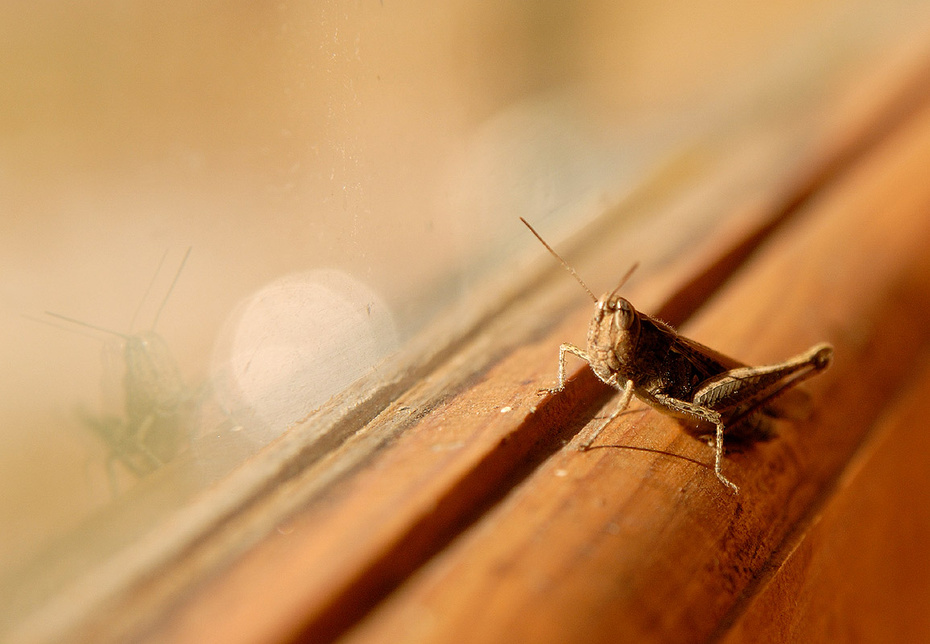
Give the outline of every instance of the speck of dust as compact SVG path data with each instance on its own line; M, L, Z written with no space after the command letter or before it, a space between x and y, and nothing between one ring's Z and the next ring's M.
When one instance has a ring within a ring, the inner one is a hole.
M512 409L510 406L505 406L500 409L500 413L504 414L508 413L513 410Z

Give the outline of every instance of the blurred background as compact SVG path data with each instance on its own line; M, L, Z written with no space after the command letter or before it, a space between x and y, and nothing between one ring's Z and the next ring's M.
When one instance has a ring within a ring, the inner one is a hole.
M916 0L774 0L766 3L696 0L499 3L366 0L300 3L125 2L11 3L0 10L0 365L0 587L11 587L94 520L181 453L193 454L193 467L162 475L157 485L178 487L180 504L360 377L389 365L438 316L467 309L474 289L519 253L539 249L518 223L519 215L562 235L596 216L689 142L765 110L810 101L842 85L847 70L893 45L927 4ZM140 529L173 509L133 499Z

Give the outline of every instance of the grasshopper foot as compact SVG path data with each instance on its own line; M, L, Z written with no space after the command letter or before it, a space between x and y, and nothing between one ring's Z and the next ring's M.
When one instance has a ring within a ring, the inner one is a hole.
M735 495L739 495L739 488L733 483L725 477L719 472L715 472L716 476L719 481L732 490Z

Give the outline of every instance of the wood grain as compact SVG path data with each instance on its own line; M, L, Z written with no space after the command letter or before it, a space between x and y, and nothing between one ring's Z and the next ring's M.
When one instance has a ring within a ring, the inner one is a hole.
M692 462L711 462L710 449L681 433L676 423L653 412L632 415L603 434L602 448L590 453L561 450L532 473L514 493L413 576L359 625L349 641L493 641L503 633L518 641L704 641L722 628L797 526L809 520L898 388L906 385L919 351L930 339L930 216L930 188L922 178L930 159L930 110L925 110L810 204L802 218L777 235L685 331L699 340L748 361L763 363L783 358L819 340L833 341L838 352L834 367L811 384L818 410L809 422L783 426L780 439L727 459L725 471L743 490L737 498L715 482L711 471Z
M816 512L809 526L784 543L783 551L773 562L776 566L761 577L759 590L747 599L745 610L722 640L727 644L743 642L925 642L930 636L930 559L926 552L930 528L930 480L926 475L930 436L925 427L926 403L930 394L930 365L925 348L911 385L901 392L844 472L823 507Z
M713 477L711 449L682 432L677 422L643 408L628 414L602 434L597 449L582 454L565 443L600 415L611 394L582 364L565 393L540 399L535 390L554 383L558 343L582 340L592 306L557 266L526 285L404 389L371 423L326 455L301 458L299 430L281 441L287 455L248 464L267 471L260 500L220 517L211 538L191 545L165 574L113 601L81 633L86 642L116 636L185 642L328 641L343 635L348 641L704 641L733 631L751 637L766 627L765 615L802 582L805 560L792 558L821 508L828 507L846 470L909 377L930 337L930 187L924 179L930 158L930 113L926 108L925 55L871 81L873 102L833 104L800 125L792 115L713 157L692 179L705 191L701 200L678 184L664 185L623 205L648 222L632 229L600 222L567 245L567 253L595 290L605 290L624 270L627 256L646 260L645 278L625 293L639 308L685 324L682 332L743 361L760 364L786 358L824 339L837 346L836 364L809 385L817 406L808 422L780 424L778 439L726 457L724 470L743 490L735 497Z

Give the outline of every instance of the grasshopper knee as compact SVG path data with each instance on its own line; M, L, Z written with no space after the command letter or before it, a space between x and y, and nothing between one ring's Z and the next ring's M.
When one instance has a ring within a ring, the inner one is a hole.
M825 369L832 361L834 351L831 345L824 343L813 347L811 359L811 363L815 369L819 371Z

